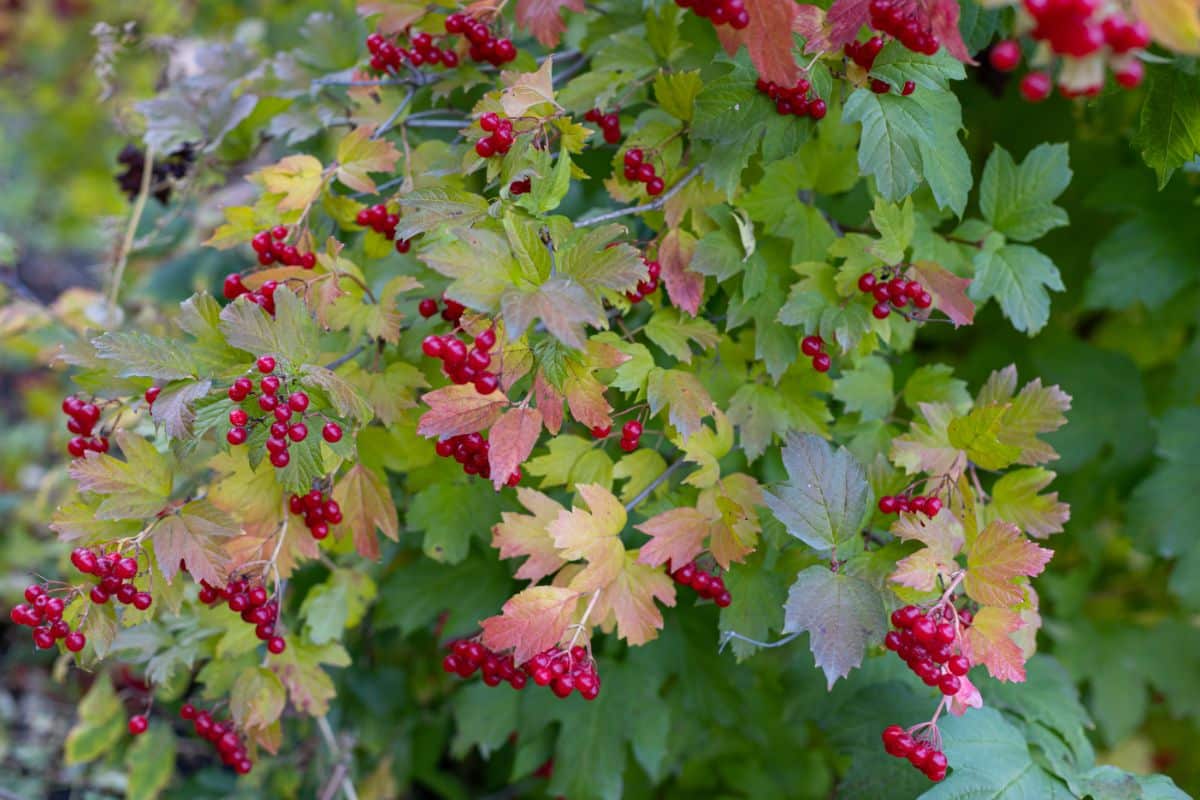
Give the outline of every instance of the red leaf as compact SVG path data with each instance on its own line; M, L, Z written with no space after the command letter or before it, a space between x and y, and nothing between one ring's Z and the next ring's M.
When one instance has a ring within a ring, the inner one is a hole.
M971 626L966 629L963 641L966 654L974 664L983 663L993 677L1001 681L1023 682L1026 676L1024 667L1025 657L1017 643L1011 638L1011 634L1020 629L1024 624L1018 614L1010 609L993 607L983 607L976 613Z
M793 0L752 0L745 5L750 15L750 24L743 30L739 31L727 26L716 26L717 33L727 53L733 55L743 43L747 46L751 59L760 75L766 79L787 86L794 86L801 73L792 54L794 20L799 7Z
M870 0L836 0L830 8L826 17L826 22L828 29L828 35L825 40L829 45L823 49L836 49L857 38L860 29L869 22L869 6Z
M489 463L491 471L491 480L498 491L529 455L536 443L542 428L542 414L539 410L531 408L513 408L506 412L491 428L489 435Z
M501 614L481 621L483 645L494 651L513 650L514 661L521 665L538 653L558 643L563 636L574 615L580 593L565 588L550 586L535 586L526 589L508 600L503 607Z
M534 391L537 407L542 411L545 425L551 434L558 435L564 420L563 397L549 382L543 371L539 370L534 379Z
M831 49L826 36L825 19L825 10L817 6L805 4L798 6L793 22L793 32L800 34L806 41L805 52L810 53Z
M508 405L508 399L502 392L496 391L488 395L480 395L472 384L460 385L450 385L423 395L422 400L430 409L420 418L418 432L422 436L448 437L467 434L487 429L493 425L503 412L504 407Z
M673 229L663 238L658 251L658 258L662 269L661 276L671 301L676 306L686 311L694 317L697 313L704 293L705 277L697 273L690 271L689 267L694 253L695 241L690 235L682 234L677 229Z
M970 279L960 278L934 262L920 261L912 267L918 281L923 284L935 300L934 307L947 315L956 327L973 324L975 306L966 293L971 283Z
M585 11L584 0L518 0L516 8L516 18L518 25L529 30L545 48L558 46L562 33L566 30L566 23L561 19L560 11L564 8L577 13Z
M978 63L972 59L961 36L959 28L960 7L957 0L933 0L932 5L928 12L928 18L931 29L952 56L962 62L970 64Z

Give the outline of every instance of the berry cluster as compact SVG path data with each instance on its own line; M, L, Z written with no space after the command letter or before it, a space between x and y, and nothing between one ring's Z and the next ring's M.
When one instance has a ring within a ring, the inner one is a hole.
M213 606L224 601L230 610L241 615L244 622L255 626L255 633L258 639L266 642L269 653L280 654L287 648L285 638L276 634L276 623L278 618L279 606L277 601L270 599L267 591L263 585L251 585L247 579L234 579L222 587L216 587L204 580L200 581L201 588L197 597L202 604Z
M329 526L339 524L343 518L340 506L332 497L328 497L317 488L304 495L291 495L289 499L289 509L292 514L303 516L305 525L314 539L321 540L328 536Z
M889 35L896 39L906 48L911 51L931 56L937 53L940 47L940 42L927 25L922 23L915 10L909 10L909 4L893 0L872 0L869 4L869 27Z
M399 223L400 218L398 214L388 212L385 204L378 204L361 209L357 214L356 223L361 226L370 228L389 240L395 240L396 251L402 254L409 252L411 248L411 240L407 239L396 240L396 228Z
M565 650L558 647L552 647L536 655L518 669L511 656L494 653L476 641L460 640L451 645L451 652L444 657L442 664L444 671L468 678L477 669L481 670L484 684L495 687L506 680L514 689L522 689L531 678L537 686L549 686L557 697L565 699L577 690L585 700L594 700L600 692L600 680L595 668L595 663L584 647L577 645Z
M512 181L509 186L510 195L517 196L531 192L532 187L531 178L527 177L523 179Z
M80 573L97 577L101 580L91 590L89 596L93 603L104 604L114 595L122 605L132 605L139 610L146 610L152 605L152 596L147 592L139 591L132 581L137 577L139 570L137 559L129 556L122 557L118 552L112 552L107 554L85 548L77 548L71 552L71 562Z
M462 465L464 473L468 475L477 475L490 481L491 473L489 458L490 443L478 432L438 440L434 448L440 457L447 458L452 457ZM506 480L506 486L513 487L518 485L522 477L522 470L518 467Z
M917 281L904 279L898 276L886 281L869 272L861 276L858 281L858 289L865 294L871 294L876 302L872 310L873 317L882 320L888 318L894 309L903 308L911 301L915 308L922 310L929 309L933 303L932 295Z
M366 45L371 57L369 63L372 70L378 73L397 73L406 61L415 68L427 64L432 66L443 65L448 68L453 68L459 65L459 55L452 49L439 47L428 33L420 33L410 36L410 45L412 49L406 49L376 31L366 38Z
M100 418L100 408L94 403L84 401L75 395L65 397L60 408L69 418L66 429L74 435L68 443L67 450L72 457L81 458L89 450L103 454L109 450L109 440L103 436L92 436L93 432Z
M930 518L937 516L943 505L939 498L932 496L918 496L912 497L903 494L894 496L882 496L878 502L879 511L884 514L915 513L923 514Z
M884 642L886 648L896 653L927 686L936 687L947 697L957 695L962 686L961 678L970 670L971 664L967 657L953 651L958 638L958 628L954 620L956 616L965 625L970 619L968 612L954 612L949 606L936 608L927 613L916 606L908 605L894 611L890 618L895 629L886 635Z
M585 113L585 120L600 126L604 140L609 144L616 144L621 140L622 134L618 112L604 113L600 108L592 108Z
M708 19L714 26L728 25L737 30L745 29L749 25L750 16L746 6L745 0L675 0L677 6L685 9L689 8L700 17Z
M939 782L945 778L948 766L945 754L931 743L914 737L912 733L897 725L890 725L883 731L882 738L886 752L895 757L907 759L913 766L920 770L932 781Z
M445 21L445 30L450 34L464 34L469 43L469 57L476 62L486 62L497 67L515 60L518 51L510 39L495 37L486 24L462 14L450 14Z
M732 601L731 594L727 589L721 576L701 569L694 561L672 571L668 563L668 571L676 583L689 586L705 599L711 599L719 607L724 608L729 606Z
M495 328L490 328L474 337L471 348L453 332L443 336L429 335L422 342L422 350L425 355L442 360L443 373L456 385L473 384L479 394L489 395L499 387L499 377L487 369L491 363L490 349L496 344Z
M864 42L855 41L847 43L843 48L844 54L866 72L870 72L877 57L885 45L885 40L881 37L875 36ZM872 91L877 94L888 94L893 87L887 82L877 78L872 78L869 85ZM903 85L900 92L904 96L909 96L915 91L916 85L914 81L908 80Z
M810 94L812 87L810 81L801 77L792 88L782 87L772 81L768 81L760 77L756 83L757 91L767 95L775 104L777 113L784 116L793 115L799 117L808 116L815 120L822 120L827 114L827 104L821 97Z
M821 335L809 335L802 340L801 347L802 353L812 359L812 365L814 370L820 373L827 373L831 367L831 357L823 351L825 343Z
M245 286L239 273L235 273L226 277L223 284L223 296L231 302L241 296L246 295L248 301L257 305L270 315L274 317L275 311L274 294L278 287L278 283L273 280L267 280L257 289L252 291Z
M272 356L262 355L256 361L257 370L265 376L259 382L260 394L256 395L259 409L274 416L265 445L272 466L282 469L290 463L289 446L304 441L310 433L302 418L310 403L308 395L302 391L287 392L283 380L275 374L276 361ZM245 409L240 406L229 411L230 428L225 437L230 445L237 446L245 443L249 435L248 425L265 421L265 417L251 418ZM228 391L229 398L236 403L243 403L253 392L254 384L250 378L244 376L234 381ZM321 433L325 441L332 444L342 438L342 429L335 422L327 422ZM300 421L293 421L293 414L301 414Z
M511 120L501 117L493 112L487 112L481 116L479 122L481 129L489 135L476 141L474 147L476 154L480 157L486 159L494 156L507 154L515 141L515 136Z
M648 273L647 279L638 282L635 290L626 293L626 297L629 302L633 304L640 302L657 290L661 273L661 264L656 261L646 261L643 257L643 260L647 267Z
M257 256L259 263L264 266L278 263L284 266L299 267L312 270L316 264L316 255L311 252L302 252L294 245L288 245L284 243L289 234L288 226L278 225L268 231L261 231L252 238L251 245Z
M1064 66L1059 75L1059 89L1065 97L1093 97L1101 91L1102 84L1095 81L1103 76L1090 69L1072 67L1080 60L1102 53L1118 84L1127 89L1136 88L1144 79L1144 66L1136 54L1151 44L1149 30L1143 22L1129 19L1119 12L1101 16L1103 4L1096 0L1024 0L1023 7L1032 20L1031 38L1045 44L1051 53L1064 59ZM1054 80L1048 71L1038 70L1026 73L1020 84L1021 95L1029 102L1039 102L1048 98L1053 88ZM1020 44L1012 39L995 44L988 55L992 67L1001 72L1012 72L1019 66L1022 54Z
M253 764L248 756L246 747L237 733L232 721L225 723L215 721L210 711L197 709L192 703L184 703L180 711L181 718L192 722L196 734L214 744L224 764L233 768L238 774L245 775L252 770Z
M443 296L444 309L440 309L437 300L433 298L423 298L418 305L418 310L421 316L427 319L439 314L444 321L456 323L460 320L465 310L464 306L450 299Z
M620 446L623 451L630 452L637 450L640 445L640 438L643 432L643 424L636 420L629 420L622 427L622 436L620 440ZM611 426L591 427L591 433L595 439L606 439L611 433Z
M625 152L623 159L624 163L624 176L626 180L645 184L647 194L651 196L659 196L665 189L665 182L657 175L655 166L646 160L642 150L638 148L631 148Z
M36 647L41 650L53 647L55 641L63 640L67 649L72 652L79 652L86 645L86 635L79 631L72 631L68 623L62 617L66 604L62 598L50 596L43 585L31 584L24 590L24 596L27 603L21 603L13 607L10 612L10 620L16 625L29 627L33 629L32 637Z

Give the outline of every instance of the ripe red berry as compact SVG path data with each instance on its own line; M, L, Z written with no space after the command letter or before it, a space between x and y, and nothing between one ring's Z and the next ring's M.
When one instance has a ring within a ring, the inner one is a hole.
M325 425L322 430L322 435L325 441L329 443L335 443L341 440L343 432L340 426L335 423L331 422Z
M882 320L887 318L890 316L891 310L890 305L886 302L878 302L872 308L872 315L877 319Z
M64 643L68 651L73 652L80 652L86 644L86 635L80 632L76 631L68 634L64 639Z
M266 374L273 372L276 366L276 362L274 358L270 356L265 355L260 357L256 360L256 366L261 373Z
M1020 62L1022 54L1019 43L1014 40L1005 40L995 44L992 48L989 55L989 62L994 69L1001 72L1011 72L1016 69Z
M281 452L272 453L269 460L274 467L281 469L287 466L290 462L290 457L287 451L279 451Z
M964 676L970 671L970 661L964 656L960 654L951 656L946 662L946 666L950 673L957 676Z
M596 439L603 439L608 437L611 433L611 425L606 426L595 426L591 428L591 434Z
M811 357L820 353L824 343L820 336L806 336L802 341L801 349L804 355Z
M304 412L309 406L309 398L305 392L293 392L288 399L288 404L290 408L296 412Z
M919 619L923 618L922 613L918 607L911 605L907 605L894 611L891 616L891 622L894 627L903 629L912 627Z
M646 182L646 190L648 195L653 196L661 195L665 188L665 184L663 180L656 176Z
M267 647L270 653L275 654L281 654L286 648L286 641L281 637L276 636L268 640Z
M420 301L418 305L418 310L421 316L425 318L431 318L439 312L437 301L432 298L425 298Z
M961 687L961 682L958 676L948 673L943 673L938 680L938 686L943 695L952 696L958 693Z
M248 433L245 427L233 427L227 432L226 437L227 441L230 445L237 446L245 443L248 437Z
M1020 83L1020 92L1025 100L1032 103L1042 102L1048 98L1052 89L1052 82L1050 77L1046 72L1035 72L1026 73Z
M831 359L829 355L825 353L818 353L812 360L812 365L814 370L820 373L825 373L829 371L831 367Z

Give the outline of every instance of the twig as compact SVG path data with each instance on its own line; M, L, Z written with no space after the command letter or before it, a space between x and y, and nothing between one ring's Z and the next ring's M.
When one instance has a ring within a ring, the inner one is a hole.
M464 120L432 119L416 119L406 121L405 126L410 127L443 128L462 128L468 123Z
M625 506L627 512L631 512L636 507L650 496L650 494L666 481L671 475L675 471L684 463L684 459L680 458L672 463L644 489Z
M608 212L588 219L577 221L574 227L581 228L599 224L628 215L644 213L661 209L664 205L688 183L699 174L702 166L698 165L693 168L663 194L651 202L644 204Z
M733 631L727 631L722 634L719 644L718 650L720 653L731 640L737 640L746 642L764 648L772 648L784 646L788 644L799 636L799 632L789 634L774 642L767 642L761 641L744 636Z
M410 86L403 100L401 101L393 112L371 136L370 139L375 140L381 138L396 122L414 97L415 89Z
M363 352L368 345L362 344L340 357L326 364L325 368L332 371L347 363L355 358Z
M569 645L568 650L572 649L577 643L579 637L582 633L592 612L600 594L600 589L596 589L593 593L585 610L585 612L577 626Z
M317 718L318 727L328 749L342 767L341 790L347 800L358 800L357 794L346 768L346 756L342 752L326 716L323 715Z
M110 321L115 315L119 290L128 259L148 198L152 181L154 152L153 146L148 145L144 158L142 179L125 234L114 269L108 298L109 316Z

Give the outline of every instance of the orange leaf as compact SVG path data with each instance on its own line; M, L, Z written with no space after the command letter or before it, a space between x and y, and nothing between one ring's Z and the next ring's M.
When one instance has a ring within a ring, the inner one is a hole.
M594 612L596 617L607 630L614 624L619 637L631 645L641 645L655 638L663 625L662 615L655 601L671 606L675 606L675 589L673 580L663 570L638 562L640 555L631 551L624 556L622 568L614 581L600 592Z
M1017 526L1003 521L993 521L975 539L968 552L968 571L964 581L964 589L967 595L983 605L1012 606L1021 603L1025 595L1024 588L1016 582L1023 576L1033 577L1040 574L1054 552L1039 546L1023 536Z
M423 414L419 422L418 433L423 436L447 437L468 434L489 428L497 421L510 401L500 390L487 395L480 395L472 384L458 385L453 384L422 395L422 401L431 409Z
M608 585L620 574L625 550L619 536L627 520L625 507L604 487L593 484L580 484L575 487L590 510L576 508L561 512L557 519L549 525L548 530L563 558L571 561L584 559L589 563L571 582L571 588L581 592L590 592Z
M561 19L560 11L565 8L576 13L582 13L585 9L583 0L518 0L516 8L516 18L518 25L529 30L543 47L556 47L560 41L561 35L566 29L566 23Z
M547 586L535 586L526 589L508 600L504 605L501 614L481 621L483 645L494 651L513 650L514 661L521 665L538 653L555 645L560 641L573 618L579 596L578 592L563 587Z
M491 428L489 435L489 463L491 471L491 480L498 491L529 455L537 441L542 429L542 412L533 408L511 408Z
M651 537L651 541L642 546L638 558L639 563L657 567L669 561L673 568L678 568L690 562L703 551L703 542L709 532L708 518L697 509L684 507L669 510L653 517L634 527Z
M502 521L492 528L492 545L499 549L501 559L529 557L516 572L516 578L536 581L557 571L565 562L559 553L547 528L564 510L559 504L541 492L524 487L517 487L517 498L525 508L532 512L533 516L509 512L501 512Z
M705 277L689 269L695 249L695 241L689 234L683 234L677 229L671 229L664 238L659 247L658 257L661 267L662 277L672 304L686 311L694 317L697 313L704 293Z
M795 17L799 6L792 0L752 0L745 5L750 16L750 24L740 32L728 26L717 26L717 33L727 53L733 55L743 43L747 46L752 61L760 76L767 80L787 86L794 86L801 74L792 53L793 42L792 31Z
M964 642L967 656L974 663L983 663L991 675L999 680L1021 682L1025 680L1024 655L1021 649L1011 637L1012 633L1021 628L1024 624L1017 613L1008 608L982 607L975 615L971 626L966 628Z
M362 464L355 464L334 487L334 498L343 510L344 519L339 531L348 528L353 534L356 551L365 558L377 560L381 554L375 532L376 527L393 541L398 540L399 530L398 514L386 483L382 477Z

